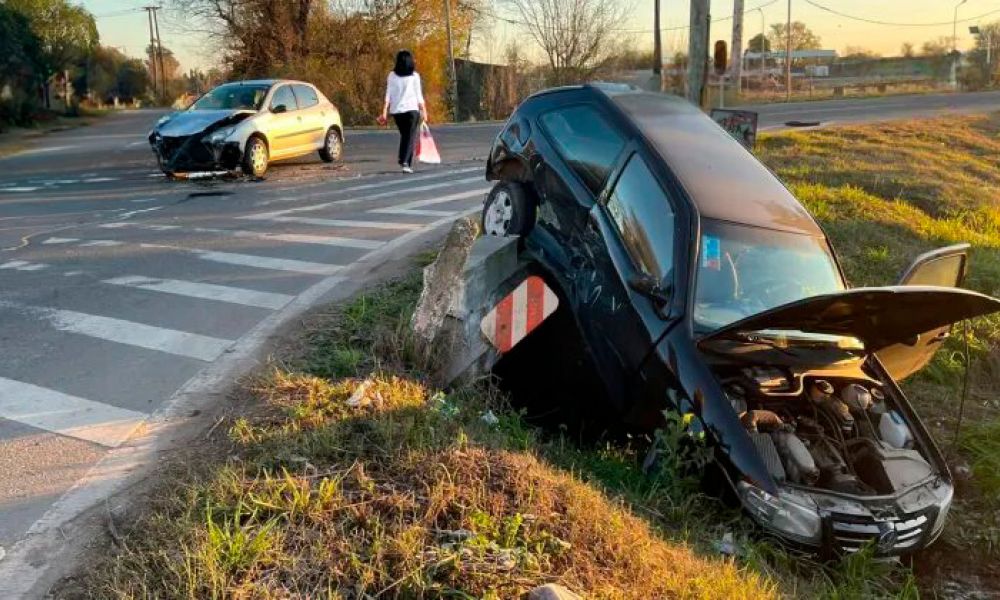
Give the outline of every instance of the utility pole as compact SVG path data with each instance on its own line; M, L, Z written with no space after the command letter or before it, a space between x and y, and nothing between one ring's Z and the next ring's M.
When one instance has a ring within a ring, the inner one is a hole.
M451 101L454 121L459 122L458 91L458 87L457 74L454 55L451 19L451 13L450 0L444 0L444 4L447 39L447 48L449 65L450 85L449 95L451 96Z
M730 70L735 82L735 88L738 94L742 94L742 83L743 61L742 45L744 17L744 0L734 0L732 36L731 43L731 59Z
M687 100L700 107L704 106L705 90L705 85L707 77L708 44L710 20L709 7L709 0L691 0L687 83Z
M153 7L142 7L147 13L149 28L150 39L149 50L149 61L151 78L153 85L154 96L157 95L158 73L155 38L153 23Z
M660 26L661 20L660 16L661 0L654 0L654 23L653 27L654 39L653 66L653 75L657 83L657 87L658 91L662 91L663 87L662 66L663 62L662 51L661 30Z
M170 101L167 98L167 84L162 45L158 24L158 16L157 12L160 7L153 7L152 10L153 19L156 36L157 51L161 80L162 90L164 99Z
M792 81L791 71L792 51L792 28L791 14L792 0L788 0L788 5L786 27L786 52L785 56L786 102L790 101L791 97Z

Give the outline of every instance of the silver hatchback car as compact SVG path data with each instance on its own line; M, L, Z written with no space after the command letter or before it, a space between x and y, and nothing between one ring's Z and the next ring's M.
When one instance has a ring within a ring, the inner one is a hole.
M304 82L288 80L254 80L223 84L206 93L187 109L162 117L151 132L148 138L161 170L169 176L183 172L213 170L233 170L240 168L249 176L262 177L271 161L292 158L318 151L320 158L328 163L340 160L343 152L344 136L340 112L315 86Z

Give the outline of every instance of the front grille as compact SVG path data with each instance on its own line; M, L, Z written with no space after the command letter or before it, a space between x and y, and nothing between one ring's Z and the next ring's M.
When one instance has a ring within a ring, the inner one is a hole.
M867 544L872 544L876 555L890 555L903 554L919 548L933 523L931 511L880 520L852 515L834 513L829 518L829 533L837 546L844 552L853 553L858 551Z
M158 147L161 156L165 161L174 162L180 165L185 164L208 164L215 161L211 151L200 138L192 139L196 136L181 136L177 137L162 137Z
M181 137L162 137L159 142L158 147L161 156L168 161L173 160L178 150L189 138L189 136L185 136Z

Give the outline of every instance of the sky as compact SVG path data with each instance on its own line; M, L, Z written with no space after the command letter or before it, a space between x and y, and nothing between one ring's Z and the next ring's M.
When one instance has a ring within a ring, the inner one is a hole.
M924 41L951 36L955 4L960 0L792 0L792 21L803 21L821 40L822 47L843 52L847 46L860 46L886 56L898 55L902 44L909 41L918 49ZM128 55L141 56L149 39L146 14L137 8L148 3L134 0L74 0L96 16L102 44L121 48ZM175 52L183 69L208 67L214 64L213 53L202 38L183 31L168 17L160 22L162 43ZM690 0L662 0L661 25L666 51L686 50ZM785 21L789 0L744 0L746 11L744 30L745 41L761 31L761 12L766 25ZM631 0L632 15L621 32L637 49L652 47L653 0ZM958 9L958 48L968 48L974 42L967 28L976 22L961 22L988 13L980 22L1000 21L1000 0L967 0ZM478 60L499 60L506 39L524 39L520 26L501 22L495 26L491 44L475 44ZM711 40L730 38L732 20L717 20L732 16L732 0L711 0ZM849 16L878 21L913 24L940 23L934 26L906 26L869 23L824 11L821 7L826 7ZM493 5L495 14L515 20L519 17L501 0L483 0Z

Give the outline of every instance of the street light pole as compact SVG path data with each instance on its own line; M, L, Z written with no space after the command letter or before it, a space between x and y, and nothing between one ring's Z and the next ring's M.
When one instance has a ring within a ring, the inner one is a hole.
M786 102L790 101L791 95L791 87L792 83L791 70L792 38L792 32L791 28L792 24L791 17L792 0L788 0L787 18L786 27L786 52L785 56Z
M952 48L953 52L957 51L957 19L958 11L959 7L967 2L967 0L961 0L954 6L953 30L952 43L953 41Z
M758 7L756 10L760 13L762 26L761 33L761 42L760 49L761 55L760 59L761 79L761 89L763 89L765 76L766 65L766 52L765 45L767 41L766 38L766 30L765 17L762 8Z

